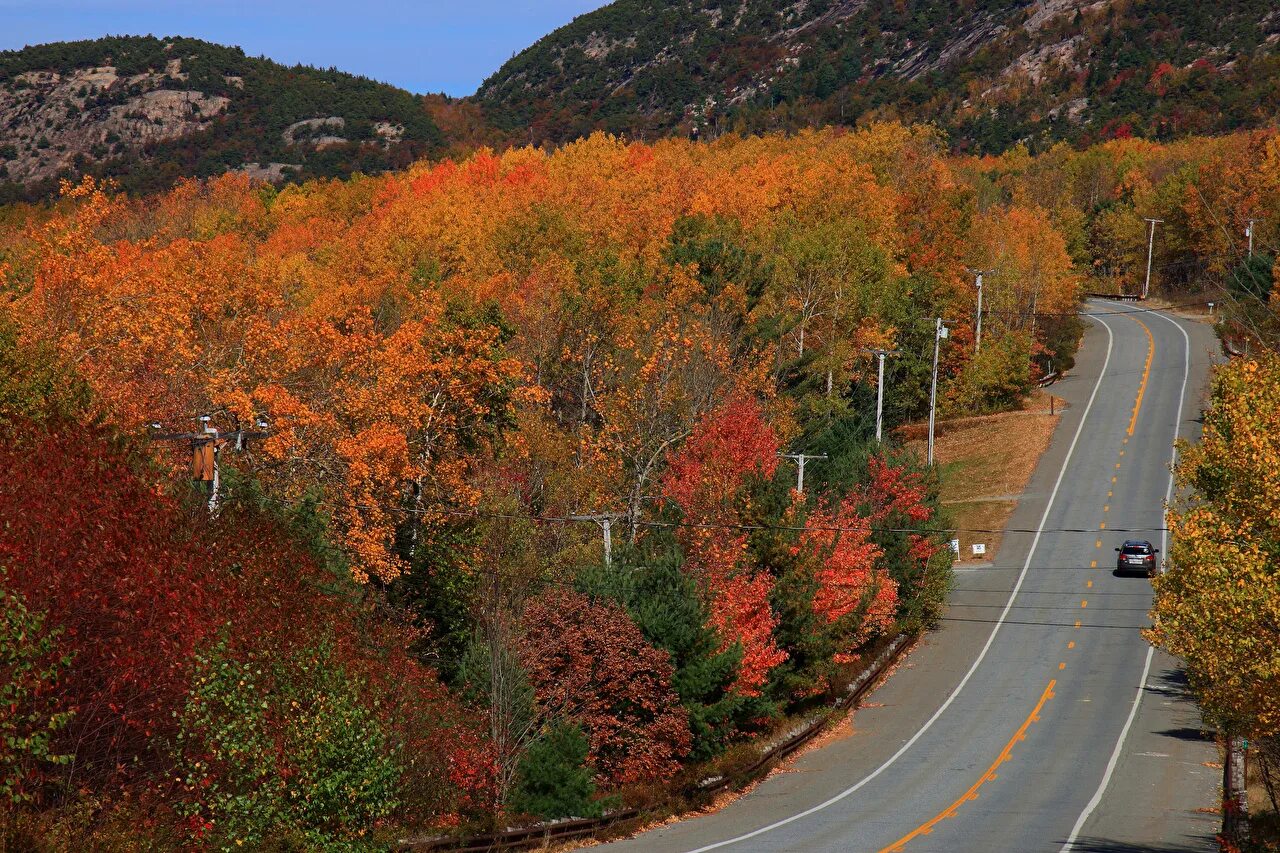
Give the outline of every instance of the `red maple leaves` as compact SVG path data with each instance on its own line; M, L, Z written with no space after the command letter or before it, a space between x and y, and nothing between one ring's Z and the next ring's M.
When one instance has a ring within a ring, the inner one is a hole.
M525 633L521 640L520 655L542 709L549 715L565 714L584 725L590 745L590 758L600 775L612 785L653 781L675 772L690 748L691 736L686 713L670 684L673 668L667 652L651 647L620 605L593 601L571 590L554 590L530 602L524 614Z
M741 522L745 485L750 477L771 478L778 464L779 440L754 401L735 398L700 422L681 450L670 457L662 492L682 509L686 525L678 533L689 566L705 580L710 598L712 620L727 645L742 643L743 657L736 688L746 695L758 695L772 668L787 659L786 652L778 647L772 634L778 622L768 605L774 579L767 573L757 571L743 560L747 542L746 532L731 527Z

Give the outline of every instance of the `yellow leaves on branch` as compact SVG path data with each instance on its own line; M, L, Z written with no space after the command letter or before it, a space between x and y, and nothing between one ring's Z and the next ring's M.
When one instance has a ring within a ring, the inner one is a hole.
M1183 447L1178 469L1179 483L1195 491L1168 515L1173 541L1169 572L1155 581L1156 595L1150 638L1185 659L1191 680L1211 718L1237 733L1272 736L1280 731L1280 360L1269 355L1258 361L1239 361L1221 367L1215 376L1213 406L1206 414L1202 441Z

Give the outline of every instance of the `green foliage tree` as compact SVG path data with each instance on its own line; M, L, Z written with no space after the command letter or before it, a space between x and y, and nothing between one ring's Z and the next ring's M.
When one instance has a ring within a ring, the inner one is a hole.
M1030 371L1032 344L1031 334L1023 332L1009 332L1000 336L987 338L981 351L968 363L959 379L951 388L945 403L944 415L954 417L963 414L982 414L1007 410L1017 406L1033 388Z

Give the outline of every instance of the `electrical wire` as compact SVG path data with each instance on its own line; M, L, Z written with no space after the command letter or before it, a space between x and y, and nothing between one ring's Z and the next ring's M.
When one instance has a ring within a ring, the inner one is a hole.
M1047 533L1105 535L1117 533L1151 533L1172 532L1167 527L1079 528L988 528L966 527L896 527L869 525L792 525L644 520L624 523L651 529L722 530L739 532L842 533L857 532L928 535L939 536L955 533L998 535ZM379 504L318 501L312 505L335 509L352 509L366 511L385 511L413 517L446 517L479 520L519 521L541 524L578 524L598 526L596 521L570 515L548 515L532 513L507 513L474 509L441 508L437 509L417 509L390 504ZM284 499L258 495L258 499L293 506Z

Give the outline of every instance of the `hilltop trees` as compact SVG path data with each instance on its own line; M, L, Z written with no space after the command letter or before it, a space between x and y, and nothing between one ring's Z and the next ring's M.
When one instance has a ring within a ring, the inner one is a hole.
M182 832L229 842L321 837L350 842L359 825L442 823L471 817L498 826L516 811L590 814L619 786L648 785L723 750L834 684L835 674L896 628L932 620L947 569L934 483L866 429L874 384L862 346L898 347L886 405L889 427L923 413L933 342L921 317L968 315L967 253L984 250L1018 268L1001 311L1066 310L1076 287L1050 219L1033 205L978 208L928 129L880 125L856 133L646 145L597 136L550 153L529 149L414 166L401 174L267 190L230 176L137 201L90 180L66 188L66 199L6 243L3 316L0 424L56 422L11 445L0 496L20 521L0 533L0 561L31 612L43 613L70 665L57 678L68 732L85 733L65 774L106 787L181 776ZM138 438L152 421L180 428L203 412L224 432L267 419L269 436L223 452L223 503L212 516L183 490L188 450L169 444L118 452L71 421ZM943 351L943 390L963 389L967 406L1006 406L1031 371L1042 325L996 320L986 340L1005 357L977 364L960 343ZM784 452L826 453L800 493ZM61 500L78 471L105 483ZM602 560L601 531L590 518L611 520L612 562ZM41 535L56 518L68 548L50 551ZM297 794L318 805L302 817L281 806ZM297 744L329 731L332 750L310 751Z

